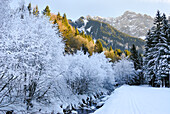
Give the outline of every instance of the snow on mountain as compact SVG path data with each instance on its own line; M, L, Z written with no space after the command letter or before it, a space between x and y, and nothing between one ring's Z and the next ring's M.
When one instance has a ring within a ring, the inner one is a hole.
M140 14L138 14L134 12L127 11L122 15L120 16L115 18L111 17L105 18L98 16L92 18L103 22L104 22L108 23L114 27L122 32L130 35L136 37L140 38L142 36L146 36L147 31L153 26L153 18L150 16L145 14L143 15L139 13Z
M94 114L170 114L170 108L169 110L170 102L170 89L166 88L156 88L150 87L132 86L125 85L115 90L108 100L106 102L103 107L97 110Z
M83 24L81 28L79 28L79 31L84 31L86 34L86 32L85 28L88 22L88 20L84 18L82 19L84 24ZM88 31L89 31L89 30L88 29Z
M84 31L86 35L91 35L93 39L100 40L102 40L102 43L105 48L112 46L113 49L117 49L116 48L123 50L132 48L131 47L133 43L134 44L138 47L140 48L138 49L142 52L144 48L144 40L137 38L131 36L122 32L121 32L109 24L98 20L96 20L90 17L80 17L78 20L74 21L70 20L69 23L76 28L81 32ZM102 17L98 17L98 18L102 18L103 19Z
M87 31L90 32L92 27L92 26L88 28Z

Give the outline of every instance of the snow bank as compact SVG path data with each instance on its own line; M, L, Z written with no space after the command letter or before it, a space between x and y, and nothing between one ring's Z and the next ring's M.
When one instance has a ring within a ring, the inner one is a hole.
M130 86L124 85L114 91L114 92L106 102L103 107L96 111L94 114L170 114L170 108L169 110L170 102L170 89L168 88L158 88L146 87L134 86Z

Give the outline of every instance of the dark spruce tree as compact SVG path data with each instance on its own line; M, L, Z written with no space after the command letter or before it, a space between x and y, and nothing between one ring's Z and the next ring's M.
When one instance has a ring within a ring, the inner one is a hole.
M167 39L169 50L168 56L169 54L168 60L168 64L170 69L170 24L167 30L166 29L166 33L168 40ZM169 77L168 75L169 83L169 89L170 87L170 70L169 73ZM169 19L169 21L170 21L170 20Z
M165 65L167 62L166 56L167 54L166 52L169 50L168 47L167 39L165 34L166 28L167 30L165 23L164 25L166 18L164 14L162 17L158 17L161 19L155 18L158 20L155 20L156 27L154 31L154 38L153 43L155 44L153 50L152 49L152 54L154 58L151 60L154 61L154 71L155 77L156 77L158 81L158 85L163 86L165 86L165 81L167 77L168 76L164 73L167 72L167 68L166 70ZM162 22L159 22L160 21Z
M142 54L138 54L140 53L136 50L136 45L135 47L134 43L130 51L131 52L130 57L130 58L134 64L134 67L136 71L136 76L134 80L135 80L134 83L134 84L139 85L139 84L143 84L144 80L143 67L143 59L141 55Z
M169 49L168 53L169 51L168 56L169 54L168 59L169 70L170 68L170 26L169 24L167 31L166 29L167 40ZM169 73L169 77L168 75L169 83L169 89L170 87L170 70ZM170 22L170 19L169 20Z
M140 63L139 60L139 55L137 49L136 51L136 47L133 43L133 45L130 51L131 52L130 59L133 61L135 70L141 69Z
M144 63L146 63L146 68L145 66L146 71L146 75L148 79L148 80L152 86L156 86L156 85L158 81L157 70L158 72L158 64L157 62L159 61L156 61L157 53L157 47L155 45L159 42L160 36L160 30L162 22L162 18L159 11L158 10L155 18L154 21L154 28L153 26L149 34L146 39L146 44L148 39L149 39L151 44L147 44L145 45L150 45L150 47L145 47L149 49L144 51L147 51L145 52L147 56L146 55L146 60L148 60Z
M145 76L150 80L148 80L152 86L166 86L169 85L165 82L168 82L169 76L169 61L170 46L168 41L169 39L168 34L167 32L170 26L168 24L165 14L162 15L164 16L161 16L159 11L158 11L155 18L154 23L155 26L149 31L146 39L145 52L145 62L144 60L145 66Z
M31 14L32 6L31 8L31 3L29 3L28 8L27 6L29 13L30 14Z
M169 28L168 21L166 18L165 14L163 14L162 19L162 26L160 31L161 33L159 41L160 42L156 45L157 49L157 56L158 70L157 74L160 81L161 80L163 82L162 86L166 86L169 85L170 87L170 84L166 84L166 81L168 81L170 70L169 71L170 67L170 64L168 60L170 57L170 46L168 40L169 39L168 36L167 32L166 32L168 29Z
M152 43L154 36L153 38L153 34L150 29L149 32L148 31L147 36L145 40L146 42L145 46L145 50L144 57L145 55L144 63L144 67L145 73L144 74L146 79L149 81L150 85L154 86L155 78L154 72L153 71L154 65L154 61L149 61L154 58L151 53L152 51L153 46L154 48L153 41Z

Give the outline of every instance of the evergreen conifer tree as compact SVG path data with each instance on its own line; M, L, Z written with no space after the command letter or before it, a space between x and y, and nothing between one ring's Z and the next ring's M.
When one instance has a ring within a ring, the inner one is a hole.
M110 46L109 49L109 51L113 51L112 46Z
M137 49L136 51L136 47L133 43L133 45L130 51L131 52L130 59L133 61L135 70L137 70L141 68L139 61L139 55Z
M102 44L98 39L96 42L95 48L95 52L101 53L102 51L103 53L103 48Z
M162 81L163 81L163 86L165 86L166 82L164 82L168 79L169 69L169 61L168 63L169 54L170 50L169 49L168 36L166 31L167 31L169 27L168 22L166 19L166 17L164 13L163 16L161 16L159 10L156 15L156 17L154 21L155 26L149 31L146 39L145 52L145 62L144 60L145 66L145 76L146 76L151 79L150 80L152 86L156 86L154 84L159 82Z
M65 13L64 13L62 21L62 23L66 25L67 27L69 25L68 22L67 18Z
M149 81L152 86L154 86L155 78L155 76L153 70L154 65L154 61L149 61L154 58L152 54L151 55L152 49L154 46L152 42L154 37L153 38L153 34L151 30L149 30L149 33L148 31L147 36L145 40L146 40L145 51L144 55L145 57L144 62L144 66L145 74L144 74L146 79Z
M29 13L30 15L31 13L31 9L32 11L31 4L32 3L29 3L28 8L27 6Z
M85 34L83 30L80 35L83 37L85 37Z
M156 81L158 81L157 70L158 72L158 48L156 46L157 42L158 44L160 40L160 30L162 22L162 18L159 11L158 10L156 16L154 20L154 25L155 25L151 30L151 32L150 30L146 39L146 43L147 43L145 47L146 58L145 60L146 68L145 66L146 71L145 75L146 75L150 82L152 86L155 86Z
M169 70L170 68L170 25L169 23L168 29L166 31L167 38L168 46L169 51L167 59L168 61ZM169 78L169 89L170 87L170 71L168 71L169 73L168 80ZM169 19L169 21L170 21L170 20Z
M75 34L76 36L79 35L79 32L77 28L76 27Z
M58 20L62 19L61 18L60 12L58 12L57 17Z
M43 15L50 16L51 15L50 11L49 6L45 6L47 7L43 10Z
M143 59L141 55L141 53L140 55L136 49L136 47L133 43L133 45L130 51L131 51L130 59L133 61L134 67L136 71L136 76L134 80L136 80L134 82L135 84L139 84L143 83L144 79L143 78L143 72L142 74L143 68Z
M161 32L160 30L161 34L160 36L159 43L156 45L157 49L157 56L158 70L157 74L159 79L163 81L163 86L167 85L166 84L165 80L167 80L169 76L168 77L169 73L169 68L170 70L168 59L170 55L170 48L169 50L170 45L168 43L168 34L165 32L167 31L169 26L168 25L168 20L166 18L165 14L163 14L162 19L162 23Z
M88 41L93 41L92 37L89 35L88 34L88 38L87 36Z

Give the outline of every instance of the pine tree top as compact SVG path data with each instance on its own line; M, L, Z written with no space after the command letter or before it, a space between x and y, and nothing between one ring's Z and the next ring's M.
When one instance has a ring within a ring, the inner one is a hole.
M44 15L49 16L52 14L50 12L52 11L48 8L50 7L47 5L43 12Z

